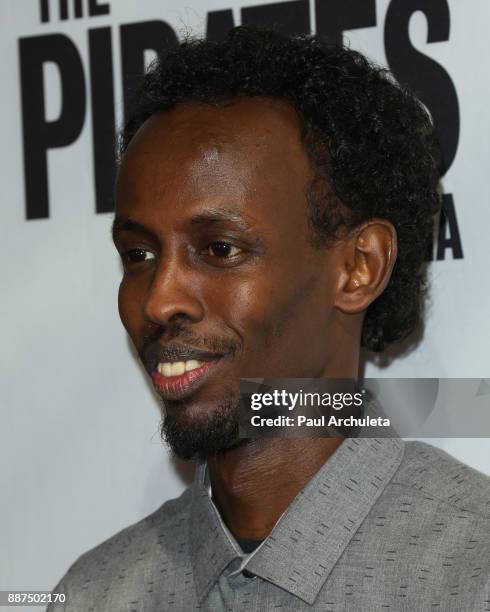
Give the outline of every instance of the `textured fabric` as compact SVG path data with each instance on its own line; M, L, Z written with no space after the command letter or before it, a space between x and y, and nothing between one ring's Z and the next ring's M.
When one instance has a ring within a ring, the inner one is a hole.
M344 441L283 514L268 537L251 554L244 554L221 519L209 495L206 464L199 465L194 483L178 499L167 502L150 516L119 533L82 557L72 566L55 590L67 594L66 606L50 606L49 611L87 612L200 611L266 612L315 610L327 612L353 611L462 612L490 610L490 547L489 543L490 479L437 449L421 442L405 442L396 438L350 438Z

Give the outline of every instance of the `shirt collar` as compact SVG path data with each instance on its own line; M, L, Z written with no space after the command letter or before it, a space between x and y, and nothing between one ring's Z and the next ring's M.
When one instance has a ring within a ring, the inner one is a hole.
M247 570L295 595L307 603L312 604L336 563L362 522L397 470L403 456L404 444L390 429L384 428L384 438L369 438L372 432L361 430L357 438L347 438L330 457L288 507L262 545L250 556L246 566ZM232 560L244 556L236 542L220 518L207 490L207 477L206 462L198 465L194 482L190 521L190 550L199 604L203 601L209 590Z
M208 484L207 467L205 462L200 462L197 466L192 491L192 497L190 513L190 555L199 603L204 599L212 585L219 577L232 560L242 555L242 553L231 534L219 516L218 512L209 495L207 488Z

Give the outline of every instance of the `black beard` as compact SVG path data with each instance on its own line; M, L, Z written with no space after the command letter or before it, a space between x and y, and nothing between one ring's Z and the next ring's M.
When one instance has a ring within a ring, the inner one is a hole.
M238 438L239 426L239 409L240 403L235 394L230 394L211 414L207 414L197 417L188 417L184 403L172 402L172 407L166 410L166 415L161 425L161 437L170 447L175 454L182 459L187 460L196 458L203 459L220 454L244 441Z

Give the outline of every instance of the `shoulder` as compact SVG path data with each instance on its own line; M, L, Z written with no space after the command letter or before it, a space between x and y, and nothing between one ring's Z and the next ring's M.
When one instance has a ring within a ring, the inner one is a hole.
M411 491L415 495L431 498L435 501L445 506L466 511L482 518L490 519L490 477L457 460L446 452L423 442L405 442L405 449L402 463L390 483Z
M187 538L186 527L192 493L189 487L180 497L166 502L154 512L136 523L120 531L94 548L81 555L71 566L53 591L65 593L70 604L69 608L62 609L82 610L88 599L100 598L109 585L119 584L136 588L140 581L142 574L157 563L162 564L167 559L170 563L177 558L174 549L182 548ZM58 609L53 607L48 610Z
M399 588L407 589L406 596L411 598L410 609L423 610L483 610L488 599L488 561L490 557L490 518L490 479L441 450L421 442L405 442L403 454L397 470L377 499L352 541L343 566L356 568L360 576L364 575L365 567L376 568L376 591L392 596L392 608L398 609Z
M188 488L179 498L167 501L154 512L136 523L120 531L94 548L82 555L69 570L79 572L86 568L92 568L100 564L120 557L122 561L126 562L140 556L144 551L158 543L165 549L167 544L167 537L176 538L183 531L182 526L186 522L191 492Z

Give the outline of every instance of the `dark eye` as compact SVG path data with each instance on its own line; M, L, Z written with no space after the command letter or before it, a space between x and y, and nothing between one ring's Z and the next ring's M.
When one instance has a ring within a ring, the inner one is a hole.
M207 248L205 252L209 255L213 257L224 258L231 258L241 253L243 250L226 242L220 241L213 241Z
M145 249L132 249L122 253L122 258L125 264L133 264L142 262L154 259L156 257L152 252Z

